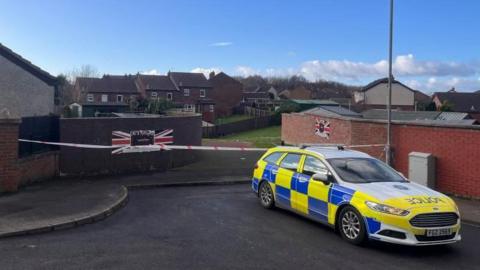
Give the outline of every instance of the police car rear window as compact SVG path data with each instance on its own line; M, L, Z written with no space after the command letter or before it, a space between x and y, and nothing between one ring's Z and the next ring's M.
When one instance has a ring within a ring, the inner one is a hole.
M271 154L264 158L264 161L268 163L276 164L276 163L278 160L283 154L282 152L275 152Z

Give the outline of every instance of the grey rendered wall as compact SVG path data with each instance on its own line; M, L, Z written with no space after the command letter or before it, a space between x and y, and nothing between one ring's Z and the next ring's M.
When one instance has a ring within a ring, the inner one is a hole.
M30 73L0 55L0 111L6 108L10 112L11 118L15 117L38 116L47 115L54 112L54 87L47 84Z
M156 130L173 129L174 145L201 145L201 115L191 116L148 118L83 118L61 119L60 124L60 142L102 145L111 145L112 131L117 130L127 132L134 130ZM85 149L65 147L60 147L59 170L62 175L86 175L115 174L162 170L185 165L197 161L197 155L194 151L186 150L178 150L112 155L110 149Z

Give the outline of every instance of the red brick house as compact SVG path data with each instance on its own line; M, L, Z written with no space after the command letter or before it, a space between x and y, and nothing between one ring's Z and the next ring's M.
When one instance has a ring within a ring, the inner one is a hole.
M435 104L438 111L443 104L448 104L452 106L451 110L455 112L461 112L468 113L470 116L480 122L480 93L476 92L461 92L449 91L447 92L438 92L434 93L433 97L433 101Z
M222 117L229 116L233 113L233 109L241 103L243 95L243 84L233 78L222 72L215 74L213 71L209 76L209 81L212 86L210 97L215 101L216 117Z
M170 79L177 90L177 95L174 94L174 103L179 104L183 104L183 110L185 111L194 112L202 114L204 121L211 122L215 121L215 103L210 95L213 88L211 84L206 78L203 73L170 72L167 75Z
M81 105L81 116L86 117L93 117L97 113L122 112L127 111L131 100L136 100L143 95L139 92L135 81L136 76L132 75L105 75L101 78L81 77L76 79L74 91L77 103Z
M212 122L215 120L215 102L210 96L213 88L211 84L202 73L169 72L167 75L127 75L121 76L105 75L101 78L77 78L74 88L77 102L82 108L82 116L94 116L96 112L106 113L109 112L123 112L129 109L129 102L134 99L136 100L141 98L150 99L164 99L170 101L180 108L184 111L198 113L202 114L205 121Z
M176 100L179 100L180 95L178 90L173 83L169 77L164 75L138 75L136 82L140 92L142 92L145 98L150 99L155 99L157 98L166 100L175 103Z

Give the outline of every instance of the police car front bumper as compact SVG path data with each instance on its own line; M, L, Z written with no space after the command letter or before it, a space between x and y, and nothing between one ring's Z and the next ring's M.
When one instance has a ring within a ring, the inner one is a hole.
M451 244L457 242L461 240L460 230L460 226L459 221L456 225L448 227L430 228L418 228L412 227L411 230L383 223L381 225L378 231L374 233L369 233L369 239L398 244L416 246L441 245L447 244ZM437 236L427 236L426 231L429 230L438 230L436 229L445 230L450 230L452 234Z

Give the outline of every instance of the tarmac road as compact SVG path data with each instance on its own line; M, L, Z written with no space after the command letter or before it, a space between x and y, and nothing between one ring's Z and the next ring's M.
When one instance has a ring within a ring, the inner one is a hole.
M463 239L460 243L448 246L420 247L406 247L374 242L364 247L356 247L345 242L329 228L283 210L267 210L262 208L248 185L176 187L130 191L130 200L127 206L104 221L68 230L37 235L0 239L0 269L210 269L370 269L422 269L480 269L480 228L463 224L462 233Z

